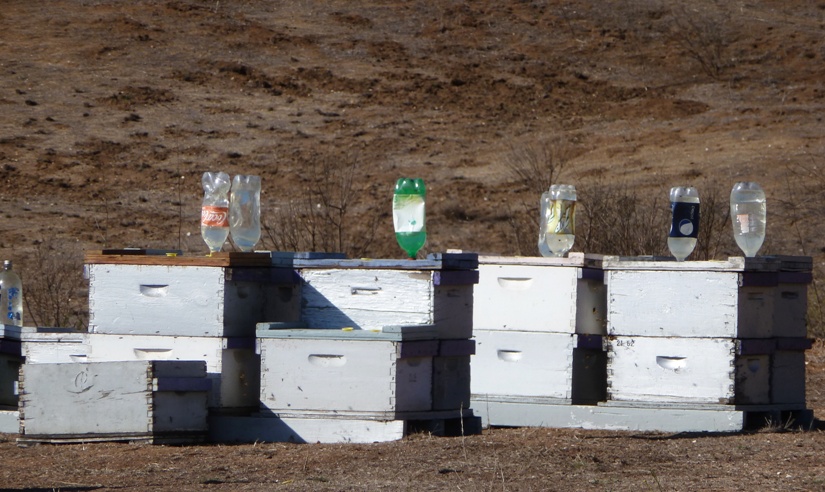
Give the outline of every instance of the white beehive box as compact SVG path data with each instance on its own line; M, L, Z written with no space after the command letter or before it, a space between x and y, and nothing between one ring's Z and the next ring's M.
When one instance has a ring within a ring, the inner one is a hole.
M384 416L393 420L405 412L431 411L432 406L433 357L437 355L439 346L434 331L417 327L406 327L378 332L361 330L269 329L269 325L262 325L257 334L261 359L261 404L264 411L296 414L323 412L333 415L363 415Z
M54 328L24 327L21 333L21 352L26 364L55 363L80 362L85 361L89 350L88 339L89 333L79 332L66 328Z
M487 397L540 398L570 401L572 397L574 335L562 333L525 332L490 330L475 330L476 353L471 362L472 369L471 388L474 399Z
M600 257L571 252L567 258L479 256L479 283L474 290L474 329L479 330L505 330L595 334L605 334L606 318L606 294L601 267Z
M207 393L209 382L205 377L205 363L198 361L132 361L124 362L24 364L21 371L20 390L20 440L102 440L106 439L201 440L207 429Z
M134 335L89 334L88 339L89 347L88 362L149 360L162 360L181 361L200 360L206 363L207 378L211 380L212 384L209 396L209 407L217 409L244 408L257 408L259 404L260 380L260 358L255 351L255 337L222 338L214 337L190 337Z
M771 404L771 355L775 349L774 340L738 340L727 338L611 337L607 340L608 350L607 372L608 398L612 401L659 403L674 403L740 405Z
M263 321L295 321L300 315L300 282L291 269L271 267L269 253L223 254L206 257L172 257L153 255L86 254L89 285L90 332L112 334L233 337L240 336L254 337L256 323Z
M656 261L605 257L603 261L607 286L608 320L607 332L611 335L634 336L750 338L806 337L805 313L807 308L805 287L811 278L810 272L796 264L795 271L780 271L792 262L785 259L762 258L750 259L736 257L723 261Z
M288 265L296 269L303 280L302 295L301 320L313 328L332 329L350 328L368 330L380 330L387 325L434 325L440 339L464 339L472 337L473 323L473 287L478 281L477 254L444 254L431 256L426 260L369 260L280 258L273 256L273 264Z

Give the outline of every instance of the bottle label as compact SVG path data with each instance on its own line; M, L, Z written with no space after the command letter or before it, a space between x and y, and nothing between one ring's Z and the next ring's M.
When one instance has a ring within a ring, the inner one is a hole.
M750 215L748 214L736 214L736 221L739 227L740 234L748 234L752 230L751 226Z
M202 206L201 224L202 226L211 227L229 227L229 221L228 219L229 211L228 207L208 206Z
M396 233L408 233L419 232L425 230L425 198L421 195L405 195L395 194L393 197L393 216L394 228Z
M11 321L21 321L21 313L15 310L14 306L15 300L19 295L19 288L11 287L7 289L8 297L8 304L6 307L7 319Z
M550 234L575 235L575 211L576 201L559 199L551 201L547 209L547 222L546 233Z
M672 222L669 237L678 238L697 238L699 226L699 214L700 204L696 203L672 202Z

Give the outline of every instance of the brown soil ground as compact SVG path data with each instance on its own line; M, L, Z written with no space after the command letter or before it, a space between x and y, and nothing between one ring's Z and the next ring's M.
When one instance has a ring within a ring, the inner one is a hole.
M527 253L517 222L523 203L536 203L536 190L513 176L507 165L523 149L553 149L562 141L567 156L560 177L584 190L606 182L665 197L669 186L690 182L702 190L717 186L726 192L736 180L756 180L767 190L770 215L766 252L814 255L818 279L825 249L821 193L825 150L825 3L806 0L735 2L648 0L440 1L88 0L5 0L0 9L0 255L15 260L27 286L35 286L39 277L62 278L52 259L79 266L78 252L105 247L157 247L204 253L198 229L201 174L209 169L263 177L264 249L340 249L376 258L401 256L392 236L389 196L398 176L423 177L428 184L428 253L454 248L510 255ZM796 432L774 427L760 432L725 436L646 435L542 429L499 429L463 439L414 435L399 442L370 445L259 445L174 447L113 444L17 447L11 435L0 444L0 488L83 490L98 488L264 490L578 490L814 490L823 488L825 439L820 431ZM289 216L347 188L357 192L346 205L347 232L337 244L325 242L337 232L324 229L315 243L290 237ZM825 349L819 345L808 355L809 405L819 417L825 409ZM72 317L63 313L49 323L74 323L83 316L83 287L49 285L72 294ZM341 169L356 171L355 185L340 184ZM731 239L720 253L737 254Z

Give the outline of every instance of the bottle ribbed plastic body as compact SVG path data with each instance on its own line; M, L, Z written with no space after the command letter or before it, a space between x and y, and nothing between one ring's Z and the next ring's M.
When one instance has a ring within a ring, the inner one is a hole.
M547 257L553 256L562 258L572 247L575 240L575 209L577 197L575 186L559 184L551 186L548 192L542 194L540 206L540 222L538 248L541 255Z
M7 260L4 263L3 269L0 273L0 316L2 316L2 324L21 326L23 325L23 295L22 282L20 278L12 269L12 262Z
M232 182L230 204L230 232L233 242L242 251L251 252L259 240L261 235L260 212L260 203L261 181L260 176L248 175L236 175Z
M700 215L700 200L697 190L692 187L673 187L670 191L670 196L672 215L671 226L667 242L670 251L677 261L684 261L693 251L697 243Z
M756 182L738 182L732 189L730 199L730 208L734 239L747 258L755 256L763 244L766 233L766 199L764 191Z
M401 178L396 183L393 196L393 220L395 233L398 244L407 254L411 258L415 258L418 252L426 242L426 187L422 179Z
M211 253L220 252L229 234L229 195L231 183L229 175L223 172L205 172L202 177L202 185L204 192L201 220L201 234Z

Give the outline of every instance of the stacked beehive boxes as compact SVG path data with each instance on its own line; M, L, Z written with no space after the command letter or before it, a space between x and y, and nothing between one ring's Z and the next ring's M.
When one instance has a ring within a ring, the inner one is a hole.
M470 357L473 351L473 285L478 281L476 254L431 255L427 260L357 260L273 254L273 263L295 269L302 279L301 329L279 323L260 323L257 337L261 355L261 419L237 423L236 427L245 426L266 440L329 441L359 442L398 439L420 424L437 433L476 432L478 423L470 408ZM248 439L238 434L237 440Z
M606 359L602 338L606 333L606 297L600 257L573 252L566 258L544 258L483 256L479 258L480 281L474 295L474 334L477 344L477 352L472 363L472 404L488 425L514 425L552 426L560 423L554 412L569 414L570 404L592 405L605 399L605 369Z
M89 361L160 360L201 360L206 362L208 376L212 381L209 403L211 413L245 413L258 407L260 363L255 350L256 324L262 320L295 321L300 315L300 281L290 269L271 267L269 253L224 253L201 257L119 254L87 254L86 259L90 284Z
M210 384L206 393L202 383L189 379L175 391L169 383L149 392L148 400L167 405L170 400L162 392L192 393L193 402L180 404L181 419L169 419L182 425L181 431L190 431L191 422L182 419L185 414L192 414L202 391L204 398L204 411L211 415L252 413L259 408L260 364L256 349L255 324L263 320L294 321L300 316L300 280L291 269L273 268L268 253L237 254L226 253L205 257L185 257L134 250L88 253L86 259L89 281L90 333L71 333L64 330L30 329L23 334L25 362L23 374L30 373L25 400L21 399L21 435L25 438L70 439L69 434L48 434L56 429L34 433L31 422L25 423L35 409L55 409L46 401L51 397L42 386L33 386L37 374L52 370L45 366L58 365L65 371L81 374L93 369L100 372L139 371L133 362L150 363L148 371L161 361L185 365L192 361L203 367L203 379ZM118 425L95 425L85 431L85 438L96 436L116 437L120 432ZM148 432L153 440L162 432L168 435L170 429L150 426ZM62 388L57 381L54 389L71 393L71 387ZM102 411L110 411L113 404L111 399L106 409L102 402ZM207 431L205 418L201 435ZM80 432L74 425L72 435Z
M603 262L608 290L608 362L607 367L608 405L615 411L623 411L630 428L645 430L709 431L740 430L755 418L776 417L804 420L811 416L805 409L805 372L804 351L811 346L806 327L807 285L811 280L811 259L806 257L731 258L725 261L672 262L605 257Z

